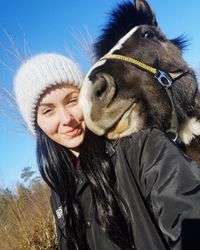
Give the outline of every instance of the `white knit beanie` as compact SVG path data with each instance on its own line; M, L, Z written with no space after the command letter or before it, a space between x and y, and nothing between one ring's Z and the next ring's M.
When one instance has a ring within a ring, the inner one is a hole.
M54 53L45 53L34 56L21 65L14 78L14 89L17 103L19 107L21 114L28 126L28 127L34 135L35 133L36 109L39 99L44 92L49 88L58 84L67 83L71 84L80 88L82 84L83 80L83 75L78 65L73 62L68 58Z

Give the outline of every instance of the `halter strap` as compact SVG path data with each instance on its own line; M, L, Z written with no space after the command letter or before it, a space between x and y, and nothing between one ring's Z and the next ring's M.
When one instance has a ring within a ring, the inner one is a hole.
M187 73L188 73L188 70L182 71L183 72L167 73L165 72L157 69L139 61L133 58L117 54L107 54L98 60L98 61L114 59L115 60L119 60L127 62L132 64L154 75L154 76L162 86L164 86L170 100L172 107L172 117L170 129L167 132L173 141L176 142L178 138L178 126L179 128L178 120L175 107L174 104L173 96L172 92L171 87L174 81L181 77Z
M99 59L100 60L114 59L119 60L125 61L129 63L133 64L155 75L157 72L158 71L154 68L137 60L133 58L121 55L115 54L108 54L110 55L106 55Z
M139 67L140 68L144 70L149 72L154 75L154 77L158 80L161 85L168 88L171 87L172 83L183 75L187 73L188 71L177 72L171 73L173 72L167 73L165 72L157 69L142 62L130 57L117 54L108 54L99 59L99 61L112 59L117 60L119 60L127 62Z

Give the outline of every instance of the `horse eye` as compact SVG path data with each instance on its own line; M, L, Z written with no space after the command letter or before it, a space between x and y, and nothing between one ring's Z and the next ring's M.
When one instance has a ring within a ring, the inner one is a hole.
M154 31L150 30L147 31L141 35L146 39L151 39L155 37L155 35Z

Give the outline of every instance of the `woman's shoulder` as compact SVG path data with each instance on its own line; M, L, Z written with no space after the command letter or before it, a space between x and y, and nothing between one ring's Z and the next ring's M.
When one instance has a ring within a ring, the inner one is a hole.
M153 138L157 137L162 137L163 133L163 132L156 129L152 129L148 128L137 132L125 137L119 138L115 140L109 141L107 144L107 149L110 155L116 154L121 160L126 158L128 162L139 162L141 157L146 150L144 150L147 146L146 144L150 145L147 147L151 148L151 144L152 144L152 148L155 143Z
M191 162L191 159L185 155L183 151L168 137L166 133L158 129L154 128L149 128L140 131L129 136L123 138L119 138L118 140L114 142L114 146L115 150L118 154L122 155L127 158L129 162L136 162L140 163L144 161L148 163L161 156L172 155L188 158L187 160Z
M148 144L158 144L166 142L171 143L173 143L170 138L166 135L166 133L156 128L146 128L148 129L141 130L126 137L120 138L118 139L113 141L112 143L115 147L118 146L122 146L127 148L132 147L141 148L147 143Z

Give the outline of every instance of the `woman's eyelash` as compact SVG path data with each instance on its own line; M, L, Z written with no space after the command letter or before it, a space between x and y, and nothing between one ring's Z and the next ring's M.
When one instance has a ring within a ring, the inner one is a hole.
M74 97L76 98L72 98L67 101L67 103L77 102L78 100L78 98Z
M52 109L46 109L41 112L44 114L46 114L52 111Z

